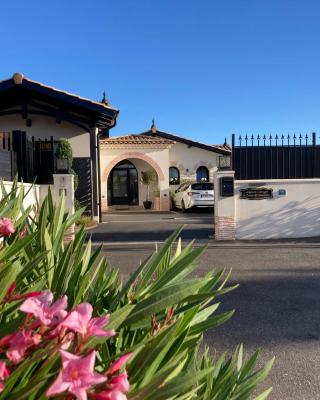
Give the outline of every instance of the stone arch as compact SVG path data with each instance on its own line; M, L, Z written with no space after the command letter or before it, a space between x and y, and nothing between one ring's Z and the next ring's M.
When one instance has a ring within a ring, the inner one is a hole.
M159 181L164 181L165 177L163 172L160 166L150 157L149 156L142 153L136 152L128 152L123 154L122 154L113 159L106 167L103 172L102 179L104 180L108 179L108 177L112 169L120 162L126 159L135 158L142 160L149 164L157 173Z

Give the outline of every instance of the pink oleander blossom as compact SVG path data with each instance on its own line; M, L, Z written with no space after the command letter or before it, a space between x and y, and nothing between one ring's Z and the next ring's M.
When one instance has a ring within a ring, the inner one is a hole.
M95 385L105 382L107 378L94 372L94 368L96 352L92 351L86 356L82 358L60 349L60 353L62 358L62 368L56 380L47 391L47 396L53 396L64 392L68 392L74 395L79 400L87 400L87 389Z
M13 234L15 230L14 226L11 219L9 218L1 218L0 221L0 235L7 237L11 236L11 234Z
M81 303L72 311L69 314L62 322L59 326L67 328L76 332L80 333L83 339L86 339L92 336L114 336L116 331L112 330L105 330L103 329L109 321L109 314L102 317L91 318L93 309L89 303Z
M126 371L125 371L118 376L113 377L110 382L110 386L112 389L113 390L117 390L126 393L129 391L130 385L128 380L128 376Z
M108 390L98 393L95 394L95 400L127 400L127 398L125 394L118 390Z
M52 304L53 298L51 291L47 290L35 296L24 301L20 307L20 310L26 313L31 314L39 320L43 325L50 326L55 326L59 323L66 317L67 313L68 312L64 310L67 308L67 296L63 296L63 297Z
M128 353L122 356L111 365L107 372L107 374L113 375L114 373L118 372L121 368L128 360L132 355L134 353L130 352L132 353Z
M27 350L29 348L36 346L40 343L41 339L40 335L31 330L23 330L12 335L9 339L9 348L6 353L7 357L11 362L16 363L20 362L24 357Z
M20 232L20 238L25 238L27 234L27 228L25 225Z
M121 375L109 377L120 370L120 369L127 361L132 355L132 353L129 353L119 358L116 362L114 362L111 366L107 372L108 377L109 376L108 380L106 384L106 389L100 392L95 394L95 400L128 400L125 394L129 391L130 385L128 379L127 372L125 371L120 374Z
M3 381L8 378L8 377L10 374L9 370L4 362L0 360L0 392L2 392L4 388L4 386Z

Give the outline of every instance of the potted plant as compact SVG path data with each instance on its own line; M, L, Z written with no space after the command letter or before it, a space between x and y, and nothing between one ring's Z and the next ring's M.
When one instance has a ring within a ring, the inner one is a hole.
M141 181L147 188L147 194L146 201L143 202L145 209L150 209L152 205L152 200L151 202L149 198L150 196L150 185L154 182L156 181L156 174L155 172L151 170L146 170L148 171L142 171L141 174Z
M56 158L56 172L58 173L69 174L73 174L74 176L74 191L76 191L78 187L79 183L79 179L77 173L73 170L72 166L73 160L73 155L72 148L68 140L66 139L61 139L58 143L57 149L55 154Z

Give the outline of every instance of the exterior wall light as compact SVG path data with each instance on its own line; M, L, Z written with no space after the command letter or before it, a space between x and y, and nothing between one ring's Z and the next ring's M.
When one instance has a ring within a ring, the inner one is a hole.
M231 169L231 157L229 156L219 156L218 161L218 169L221 170L227 170Z

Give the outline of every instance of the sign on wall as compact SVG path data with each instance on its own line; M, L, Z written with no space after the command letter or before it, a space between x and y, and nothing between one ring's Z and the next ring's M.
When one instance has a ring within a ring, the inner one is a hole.
M254 200L271 199L273 198L273 189L268 188L254 187L250 187L252 188L240 189L241 195L240 194L240 199Z

